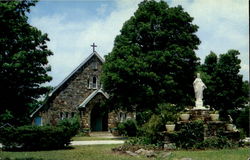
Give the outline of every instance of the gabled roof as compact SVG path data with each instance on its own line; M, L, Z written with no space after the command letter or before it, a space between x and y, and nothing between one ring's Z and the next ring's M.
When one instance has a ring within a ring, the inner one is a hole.
M106 97L108 100L109 97L110 96L101 89L98 90L96 90L91 93L78 107L79 108L85 108L86 106L89 102L90 101L99 93L100 93Z
M11 124L7 123L5 124L1 126L0 125L0 130L2 128L9 127L13 127Z
M56 91L60 88L80 69L94 56L96 56L103 64L105 61L98 53L94 51L94 52L87 57L81 64L66 77L59 85L54 88L52 92L51 91L45 101L49 101L47 100L51 98L49 97L52 97ZM33 117L39 110L45 106L46 102L44 104L39 106L35 111L31 113L30 117Z
M94 55L97 56L98 59L103 63L106 61L96 52L94 52L86 58L77 68L73 71L59 84L49 95L49 97L53 95L61 86L71 78L74 74L88 62Z

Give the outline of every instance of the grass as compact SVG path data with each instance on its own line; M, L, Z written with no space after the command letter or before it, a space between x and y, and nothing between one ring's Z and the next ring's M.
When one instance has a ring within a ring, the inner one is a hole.
M44 160L71 160L69 159L76 160L147 160L150 158L142 157L133 157L123 154L119 154L111 152L111 149L120 145L94 145L92 146L76 146L72 149L60 150L47 151L27 152L14 152L0 151L0 159L7 157L14 159L15 158L31 158L29 157L37 158L41 158ZM179 160L184 157L188 158L192 158L194 160L246 160L249 156L249 148L240 148L238 149L231 149L217 150L195 151L173 151L171 155L167 160ZM157 160L159 160L163 158L155 158Z
M170 160L177 160L185 157L187 158L191 158L194 160L247 160L250 156L249 148L240 148L236 149L232 149L214 150L194 151L177 151L173 152L173 153Z
M14 158L27 158L31 157L36 158L41 158L45 160L144 160L147 158L138 158L132 157L125 155L114 154L111 150L111 149L119 145L93 145L91 146L75 146L74 149L60 150L47 151L27 152L12 152L0 151L0 159L5 157Z

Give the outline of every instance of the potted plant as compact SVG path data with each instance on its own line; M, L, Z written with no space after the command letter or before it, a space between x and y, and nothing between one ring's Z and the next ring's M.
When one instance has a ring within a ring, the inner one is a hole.
M168 133L169 132L173 132L175 130L175 126L174 122L172 122L168 121L165 126Z
M181 121L188 121L190 117L190 114L187 112L182 112L181 111L180 116Z
M213 110L215 111L211 111L210 113L210 116L212 121L218 121L219 119L219 111Z
M230 123L228 124L226 124L226 129L229 131L233 131L234 129L234 125Z

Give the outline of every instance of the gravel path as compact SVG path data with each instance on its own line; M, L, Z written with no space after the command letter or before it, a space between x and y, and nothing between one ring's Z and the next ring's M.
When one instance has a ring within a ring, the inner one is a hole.
M125 142L122 140L95 140L91 141L71 141L71 145L75 146L76 145L92 145L107 144L122 144ZM0 142L0 148L2 148L2 144Z
M122 144L125 142L122 140L96 140L94 141L73 141L72 140L71 145L91 145L106 144Z

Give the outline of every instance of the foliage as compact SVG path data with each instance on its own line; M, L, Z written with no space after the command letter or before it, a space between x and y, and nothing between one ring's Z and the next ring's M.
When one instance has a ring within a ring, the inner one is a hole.
M201 67L202 74L202 78L207 86L207 88L204 93L204 99L205 103L211 106L217 110L222 110L226 116L228 110L233 110L244 107L244 104L247 102L248 98L249 87L247 82L243 82L242 75L239 74L241 61L238 57L240 54L240 52L236 50L229 50L226 54L221 54L218 59L216 54L212 52L205 58L205 62Z
M175 7L169 7L167 3L163 1L157 2L153 0L145 0L139 4L139 8L129 20L125 22L121 30L121 34L116 37L113 50L105 57L106 61L103 67L102 81L105 89L110 95L110 103L117 108L124 108L128 110L132 110L136 108L136 111L139 112L147 110L154 110L158 104L166 102L174 104L190 104L193 94L192 84L198 60L194 51L200 43L199 39L195 34L198 28L198 26L192 24L193 19L181 6Z
M194 121L192 122L180 125L180 127L176 129L178 130L176 134L178 134L172 138L174 138L174 142L176 142L177 147L184 148L184 149L188 149L195 148L196 144L203 141L204 135L204 130L203 121Z
M157 115L152 115L152 116L148 122L143 125L140 129L140 136L142 136L145 141L144 143L153 144L155 144L161 146L163 145L163 141L164 137L162 131L164 131L165 127L165 124L162 119L161 116Z
M129 138L129 139L125 141L125 146L127 144L128 145L132 145L133 146L138 145L149 146L151 143L151 141L148 137L144 136L138 136L140 137L135 137Z
M229 140L227 137L223 136L217 136L215 137L209 137L203 141L196 143L195 148L202 149L207 149L205 148L213 149L217 149L232 148L237 146L238 145L234 142Z
M49 56L53 53L47 49L46 41L49 41L47 34L43 34L40 30L28 24L28 18L26 14L30 11L30 7L35 5L36 1L26 0L20 1L0 1L0 73L0 89L3 94L0 95L0 115L6 113L7 109L14 118L8 121L9 123L18 125L27 123L29 120L29 113L34 107L33 105L41 95L46 93L49 89L49 88L41 84L49 82L52 78L46 74L50 69L47 58Z
M147 111L147 115L149 113L151 113L151 115L147 122L141 125L138 130L138 139L133 139L128 141L138 141L135 143L142 144L146 144L151 145L149 144L160 146L162 147L163 145L164 135L163 131L166 131L165 126L168 122L175 123L177 120L178 114L177 114L179 110L183 109L182 108L175 105L170 104L166 103L161 103L163 104L159 104L155 110L155 114L151 111ZM145 121L145 116L144 119Z
M65 135L69 135L67 136L71 137L75 136L78 132L80 127L80 123L79 123L80 121L78 116L74 116L73 118L67 118L62 120L58 122L57 126L61 128L65 128Z
M122 135L132 137L136 136L138 127L137 128L137 124L135 120L133 119L129 119L125 121L118 124L117 128L120 135Z
M174 104L164 103L163 104L159 104L156 110L156 112L159 116L160 114L161 120L162 118L163 123L170 122L174 122L174 123L176 122L178 118L178 114L183 108L184 107L173 105Z
M0 141L3 145L6 150L20 149L23 150L40 150L57 149L64 148L64 147L69 145L71 138L78 132L76 131L80 128L76 128L77 126L79 127L75 122L73 119L70 123L70 121L65 121L60 124L61 125L55 126L23 126L15 128L11 127L1 128L0 131Z
M0 115L0 126L1 126L7 123L13 119L14 117L12 113L8 110L6 110L1 114Z
M136 112L136 120L138 125L141 126L147 122L148 122L152 115L154 114L152 110L147 109L147 110L140 112Z
M235 123L238 128L242 128L248 137L250 136L249 129L250 124L249 123L250 118L249 115L250 110L250 106L248 106L243 109L239 111L241 112L237 115L239 115L236 120L236 123Z

